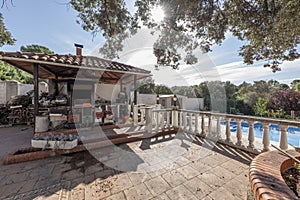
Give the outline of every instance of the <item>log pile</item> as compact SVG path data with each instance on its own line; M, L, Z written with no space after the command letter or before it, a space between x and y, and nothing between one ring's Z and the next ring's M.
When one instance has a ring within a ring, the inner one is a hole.
M30 124L34 122L34 110L32 106L25 107L21 105L17 106L11 106L10 109L10 113L8 117L10 126L11 125L18 124L22 124L27 123L25 124Z
M25 124L30 124L34 122L34 109L32 103L31 105L32 97L29 95L19 95L13 97L7 102L6 106L4 106L0 107L0 125L8 124L11 125L18 124L22 124L27 123Z

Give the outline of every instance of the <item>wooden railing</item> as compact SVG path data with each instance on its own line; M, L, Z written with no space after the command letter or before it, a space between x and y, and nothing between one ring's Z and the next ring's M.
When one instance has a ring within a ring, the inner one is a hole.
M300 128L300 122L296 121L277 119L259 117L218 113L199 111L164 109L156 109L152 107L144 107L144 114L143 119L145 119L145 123L146 131L150 133L166 130L174 127L178 127L185 132L197 135L228 144L246 150L253 152L268 151L270 148L270 143L269 126L272 124L277 124L280 129L280 136L279 147L284 150L288 149L287 134L287 128L291 126ZM254 123L261 123L263 127L263 131L262 138L255 138L254 131ZM247 136L242 134L242 123L247 121L249 128ZM235 133L231 132L230 121L236 121L236 129ZM224 125L220 125L222 121Z

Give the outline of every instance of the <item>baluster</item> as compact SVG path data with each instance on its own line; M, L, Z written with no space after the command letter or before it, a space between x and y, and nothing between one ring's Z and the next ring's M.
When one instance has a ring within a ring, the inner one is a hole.
M284 150L287 150L288 149L287 134L287 126L285 125L280 125L280 133L281 131L280 138L280 148Z
M193 132L192 125L192 119L193 113L189 113L189 132Z
M263 142L262 140L263 146L263 151L269 151L270 140L269 135L269 124L265 122L263 124L264 129L263 134Z
M138 105L134 105L133 115L135 115L133 117L134 125L137 125L138 123Z
M249 131L248 138L249 144L247 148L252 149L254 149L254 139L255 141L254 132L254 121L248 121L249 125Z
M199 128L199 115L197 112L195 115L195 134L199 134L200 133Z
M182 111L178 114L180 114L179 119L180 117L179 121L180 119L180 125L179 125L183 130L183 112Z
M201 116L201 135L203 135L204 137L205 133L205 116L203 113Z
M226 118L226 142L231 143L231 139L230 124L231 118Z
M176 110L172 110L172 127L176 128L177 126L178 128L178 111Z
M156 125L155 128L157 132L159 129L160 122L159 117L159 111L157 111L156 114Z
M207 133L208 134L210 135L212 132L212 116L210 115L208 115L208 120Z
M151 134L152 132L152 119L153 121L152 117L153 117L152 107L146 107L145 110L145 117L146 123L145 127L146 129L146 133L147 133Z
M216 133L216 135L217 139L221 139L221 134L220 129L221 131L220 124L220 120L221 122L220 117L217 117Z
M185 111L183 114L183 130L187 130L187 114Z
M170 111L166 111L167 118L166 121L166 128L170 128Z
M161 125L161 129L162 131L165 127L165 113L166 112L162 111L160 117L161 115L160 123L161 123L160 127Z
M145 118L144 119L145 115L145 107L141 107L140 109L141 113L141 121L139 122L143 123Z
M241 122L243 122L239 119L235 121L237 121L237 134L236 132L237 141L236 145L241 146L242 144L242 137Z

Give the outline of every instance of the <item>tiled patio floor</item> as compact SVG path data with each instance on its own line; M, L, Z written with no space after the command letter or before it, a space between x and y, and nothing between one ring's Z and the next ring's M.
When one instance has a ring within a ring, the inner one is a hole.
M210 199L223 200L246 199L248 180L248 166L253 156L220 144L215 145L211 142L197 139L183 133L178 133L174 138L170 137L131 143L88 152L82 152L66 156L62 156L11 165L0 165L0 199L6 198L15 199L112 199L118 200L145 199Z

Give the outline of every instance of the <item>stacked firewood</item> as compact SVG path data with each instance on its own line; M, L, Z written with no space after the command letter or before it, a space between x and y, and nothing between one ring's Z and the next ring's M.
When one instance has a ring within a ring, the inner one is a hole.
M0 125L3 124L8 124L9 109L9 108L5 106L1 106L3 107L0 107Z
M9 121L9 124L13 125L14 124L24 124L22 123L30 124L34 122L34 110L32 106L29 106L25 107L21 105L17 106L11 106L10 109L10 113L8 117Z

